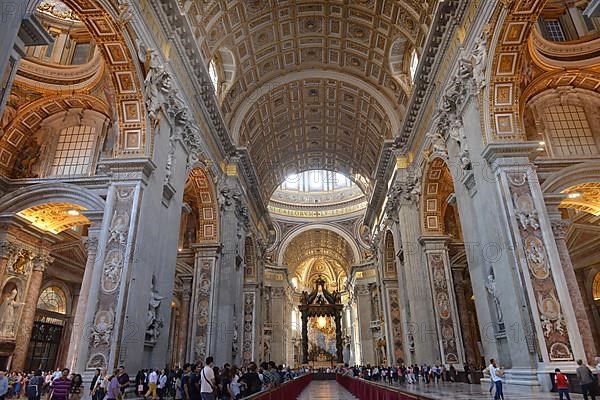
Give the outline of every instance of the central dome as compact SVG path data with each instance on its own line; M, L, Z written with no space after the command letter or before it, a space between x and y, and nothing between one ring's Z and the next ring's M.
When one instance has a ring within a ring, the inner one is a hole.
M311 170L296 174L290 174L285 180L274 192L269 203L269 210L275 214L296 217L310 217L314 218L338 216L364 210L367 204L366 198L360 187L350 178L337 172L325 170Z

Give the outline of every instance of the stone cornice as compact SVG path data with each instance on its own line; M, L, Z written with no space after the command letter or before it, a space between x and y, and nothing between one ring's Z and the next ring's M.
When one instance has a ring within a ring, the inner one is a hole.
M467 0L450 0L439 3L432 21L430 31L426 41L417 72L415 76L413 91L407 107L405 117L401 128L392 146L384 146L380 155L377 169L375 173L376 182L365 217L365 225L369 226L373 224L378 211L381 207L385 198L387 190L387 183L393 171L394 164L391 162L394 150L406 151L406 147L415 133L415 129L421 116L435 89L434 80L440 66L446 55L446 51L455 31L461 22L466 9L469 3Z
M210 128L209 130L224 159L232 158L237 161L241 171L253 204L258 211L259 217L270 227L271 223L265 201L260 192L260 183L253 165L246 149L238 149L233 142L222 115L220 111L220 107L211 87L210 80L204 61L199 51L197 44L193 41L194 35L185 15L181 14L176 2L164 0L148 0L153 6L160 23L167 35L173 37L173 43L181 59L199 94L196 99L205 121Z

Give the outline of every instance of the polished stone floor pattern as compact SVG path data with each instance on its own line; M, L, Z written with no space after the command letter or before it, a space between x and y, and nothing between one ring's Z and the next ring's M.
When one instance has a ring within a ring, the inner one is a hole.
M489 393L487 385L470 385L462 383L453 383L447 384L443 382L437 384L433 383L428 385L421 383L414 385L404 385L400 387L396 386L400 390L407 393L418 394L431 398L433 400L445 400L449 399L460 400L489 400L493 398ZM546 392L540 393L534 393L528 392L521 388L513 386L505 385L503 391L505 400L553 400L558 399L558 394ZM579 394L570 394L572 400L582 400L583 396Z
M358 399L349 392L335 381L312 381L296 400L355 400Z

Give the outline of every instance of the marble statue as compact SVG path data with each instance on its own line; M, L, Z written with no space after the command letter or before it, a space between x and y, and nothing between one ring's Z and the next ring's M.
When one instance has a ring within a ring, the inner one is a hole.
M485 283L485 286L488 292L492 297L497 313L499 323L503 321L503 314L497 294L497 290L496 286L495 277L492 272L488 277Z
M14 335L17 316L17 310L22 304L17 301L18 292L15 287L8 295L4 300L0 306L0 320L2 321L0 324L0 336L10 336Z
M159 295L159 294L155 287L155 279L153 276L152 282L150 298L148 306L146 321L146 341L152 343L156 341L160 335L161 330L163 326L163 320L158 315L158 310L161 304L164 297Z
M485 77L487 62L488 57L487 52L486 44L487 40L487 32L484 31L481 37L476 40L474 46L472 53L473 79L478 90L486 86L486 81Z
M436 129L433 130L426 135L430 140L432 145L433 153L439 155L443 157L447 156L446 142L442 134Z

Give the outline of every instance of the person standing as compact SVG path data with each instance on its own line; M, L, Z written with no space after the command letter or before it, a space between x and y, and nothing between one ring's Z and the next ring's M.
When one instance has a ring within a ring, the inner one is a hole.
M158 374L155 370L151 370L148 376L148 390L143 397L147 398L151 395L153 400L155 400L158 398L157 393Z
M79 374L75 374L72 378L70 387L69 392L69 400L80 400L82 396L83 392L83 383L82 376Z
M158 378L158 387L157 385L158 391L158 395L160 399L163 399L166 395L166 391L168 378L167 374L165 370L161 370L160 376Z
M120 369L115 369L112 376L107 379L109 379L106 397L106 400L119 400L122 398L121 387L118 378L119 372L120 374Z
M95 400L94 393L96 386L96 385L101 377L101 372L100 368L96 368L94 377L93 377L91 382L90 385L90 396Z
M489 367L490 375L491 379L494 384L495 390L495 394L494 399L497 400L501 399L504 400L503 394L502 379L503 373L501 368L498 368L495 360L491 358Z
M126 392L125 391L129 385L130 378L126 371L124 366L120 366L118 370L118 374L117 377L119 383L120 391L122 395Z
M68 377L70 370L66 368L62 370L61 375L58 379L55 379L52 383L52 390L50 396L51 400L68 400L70 387L71 387L71 381Z
M94 378L96 379L91 386L91 392L92 400L103 400L105 396L106 392L106 387L104 384L105 379L107 379L106 374L106 370L102 370L98 369L98 376ZM108 381L105 382L108 384Z
M555 375L554 379L559 395L559 400L563 400L563 396L567 400L571 400L569 393L569 382L567 376L561 372L559 368L555 368Z
M44 378L42 376L42 370L37 370L32 378L30 379L26 388L26 393L29 400L40 400L41 395L44 382Z
M0 371L0 400L4 400L9 388L8 381L8 380L5 375L5 371Z
M584 365L582 360L578 360L577 363L578 367L576 371L577 377L579 379L584 400L588 400L588 395L590 395L592 400L596 400L594 384L594 378L592 372L588 367Z
M200 390L201 400L215 400L216 384L215 376L213 368L213 363L214 361L212 355L206 358L205 366L201 371L201 381Z

